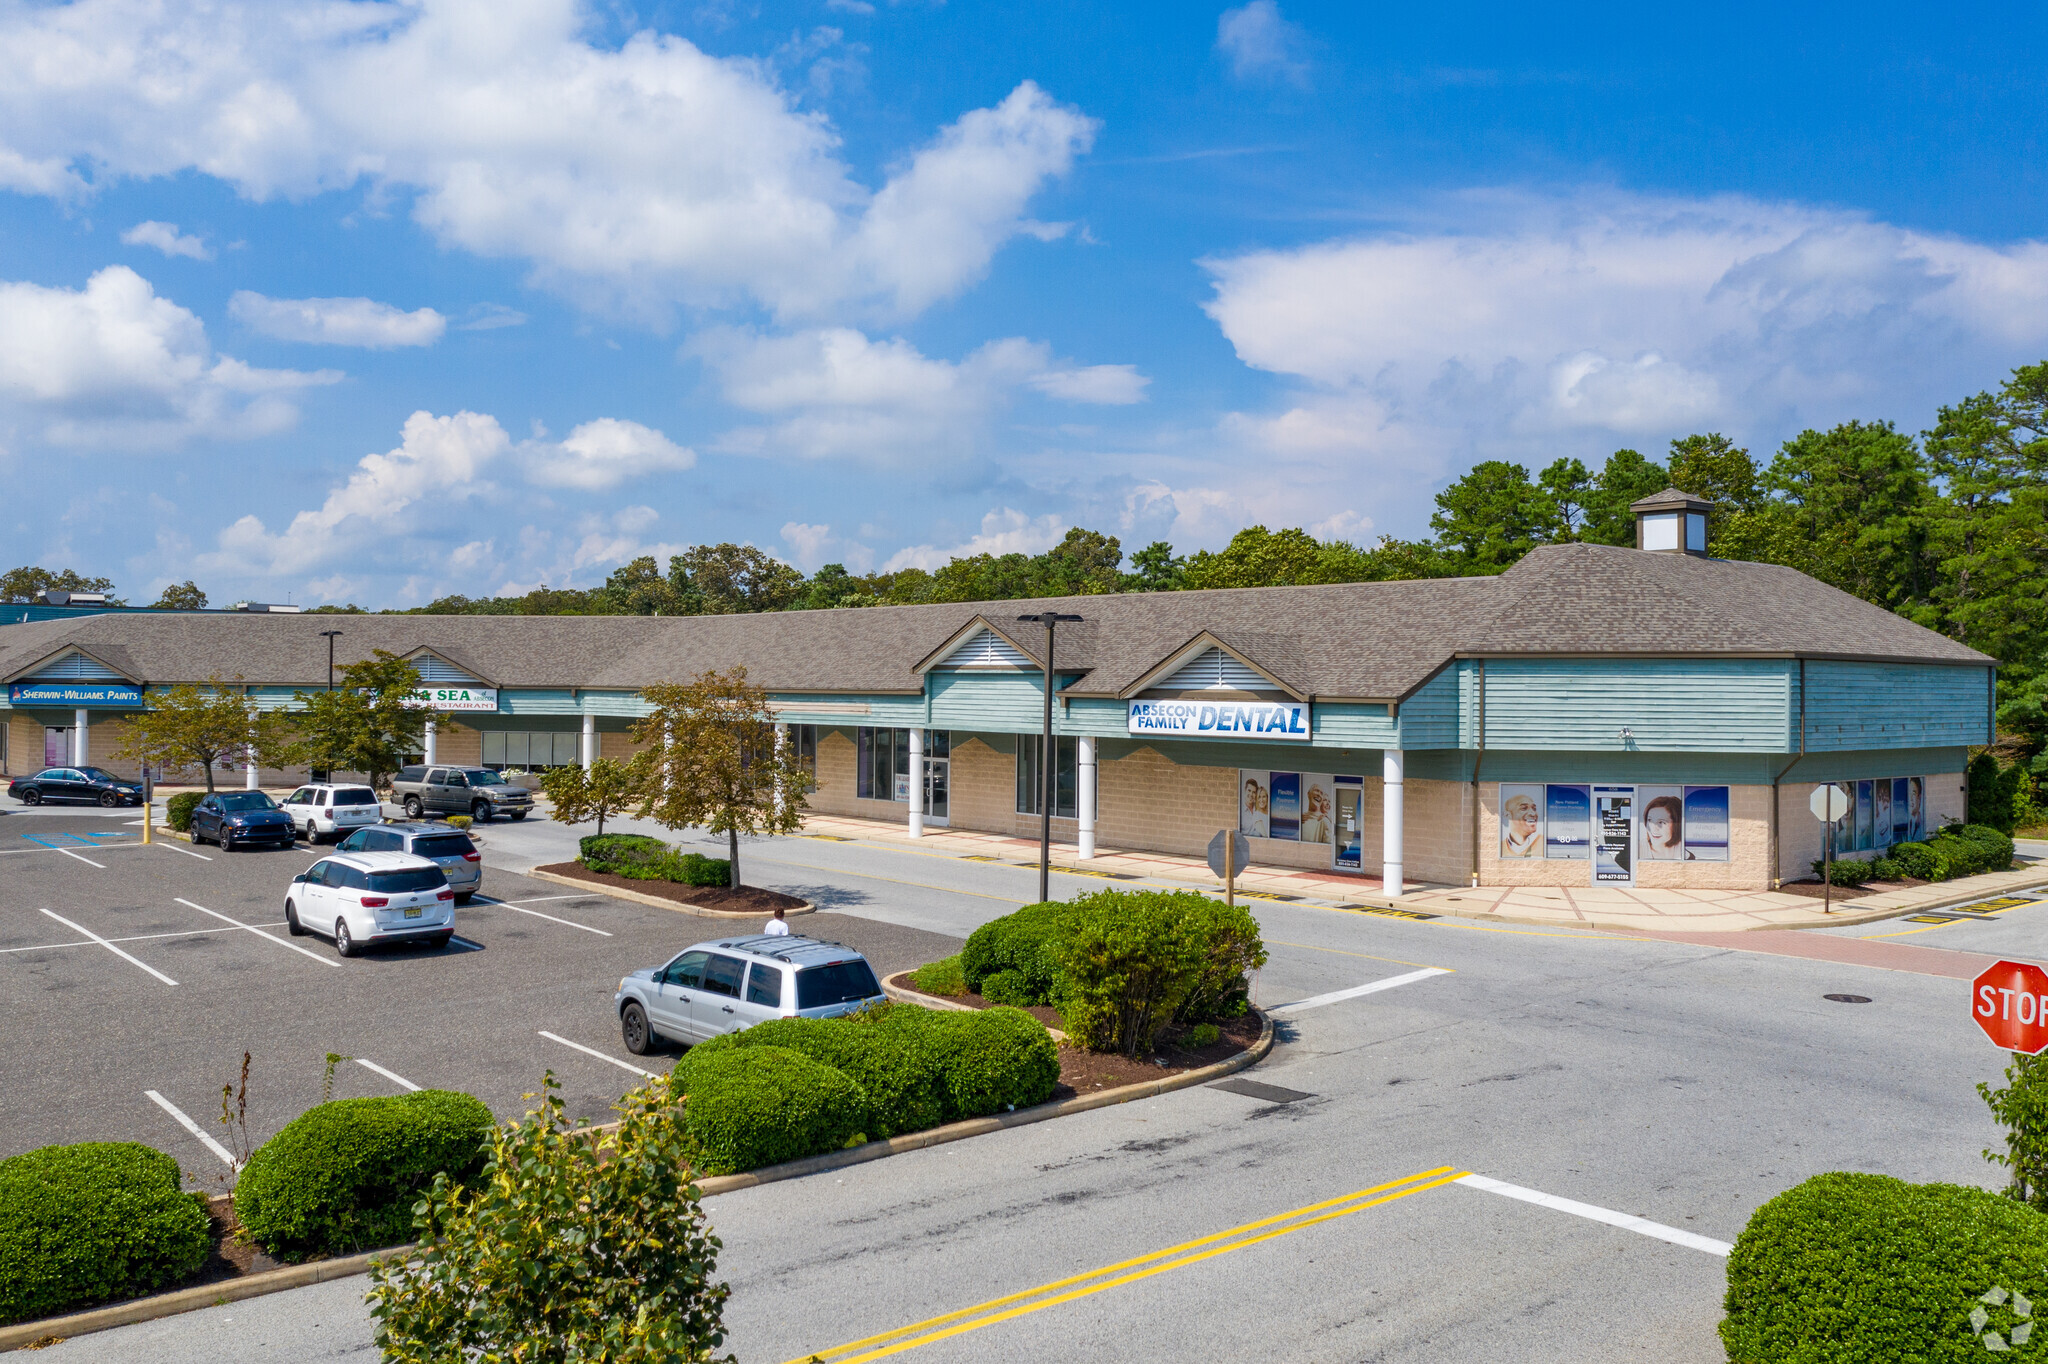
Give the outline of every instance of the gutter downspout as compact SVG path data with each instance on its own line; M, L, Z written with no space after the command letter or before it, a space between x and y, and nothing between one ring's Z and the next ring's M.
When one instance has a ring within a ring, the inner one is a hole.
M1803 657L1799 659L1799 689L1800 693L1799 716L1800 733L1797 756L1774 776L1772 787L1771 827L1772 889L1776 890L1782 886L1782 869L1780 835L1781 812L1779 784L1785 774L1802 761L1806 755L1807 734L1806 683L1806 661Z
M1473 810L1471 832L1471 853L1472 857L1471 886L1477 888L1480 882L1480 829L1481 815L1480 774L1485 754L1485 692L1486 660L1482 657L1478 662L1478 701L1477 750L1472 781Z

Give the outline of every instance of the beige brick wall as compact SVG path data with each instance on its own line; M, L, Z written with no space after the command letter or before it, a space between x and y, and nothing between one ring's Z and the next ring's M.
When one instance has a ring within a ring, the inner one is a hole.
M437 727L436 744L436 761L443 764L473 766L481 764L481 731L451 722Z
M980 831L1013 832L1016 824L1016 756L999 751L978 737L954 743L950 751L949 790L949 827Z
M1408 778L1403 783L1404 824L1403 839L1404 880L1467 886L1471 875L1472 783ZM1367 815L1363 841L1363 860L1367 872L1380 872L1383 819L1383 786L1377 779L1366 779Z
M6 718L6 732L5 775L12 776L30 775L42 769L44 753L44 725L32 715L9 711Z
M1730 858L1727 862L1634 860L1637 889L1708 889L1771 890L1770 845L1771 786L1737 785L1730 788ZM1482 885L1590 886L1591 862L1541 859L1504 861L1498 857L1500 782L1481 783L1480 875Z

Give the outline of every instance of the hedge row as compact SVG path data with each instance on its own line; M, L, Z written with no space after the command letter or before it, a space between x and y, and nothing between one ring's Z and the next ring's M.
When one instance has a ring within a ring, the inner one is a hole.
M730 861L711 858L695 853L680 853L658 839L641 835L604 835L584 836L579 842L579 862L590 870L642 880L659 880L704 887L722 887L730 884Z
M1770 1200L1756 1212L1734 1245L1727 1271L1726 1316L1719 1330L1731 1364L1866 1364L1983 1360L1989 1352L2025 1358L2048 1355L2048 1329L2013 1344L2013 1330L2024 1322L2008 1298L2014 1293L2048 1302L2048 1216L1982 1189L1944 1184L1915 1185L1877 1174L1833 1173L1816 1176Z
M87 1143L39 1148L0 1162L0 1325L163 1290L195 1274L209 1255L212 1237L204 1195L180 1192L180 1170L173 1157L136 1143Z
M1931 883L1979 873L2009 870L2015 853L2012 838L1989 826L1974 824L1950 824L1926 840L1895 845L1886 853L1873 859L1834 859L1831 874L1825 869L1826 858L1811 863L1815 877L1828 876L1836 885L1859 885L1869 880L1895 880L1906 876Z
M1059 1080L1057 1050L1044 1026L1018 1010L940 1011L894 1004L840 1019L776 1019L699 1044L679 1059L671 1073L671 1089L688 1098L685 1123L704 1149L708 1173L728 1173L836 1150L860 1140L874 1140L1046 1101Z
M1248 912L1195 892L1109 890L1062 902L1032 905L979 927L970 937L958 959L966 985L992 1003L1024 1006L1051 1004L1059 1008L1068 1033L1082 1046L1134 1055L1150 1049L1166 1022L1201 1023L1243 1013L1249 975L1266 961L1257 925Z
M166 802L166 822L171 829L178 832L190 832L192 812L204 797L204 792L187 791L171 795Z
M306 1110L254 1153L240 1175L233 1197L237 1216L246 1232L272 1255L287 1262L322 1253L349 1253L402 1243L410 1238L413 1206L442 1171L460 1183L473 1177L482 1164L493 1117L487 1106L470 1095L445 1090L423 1090L398 1096L336 1100Z

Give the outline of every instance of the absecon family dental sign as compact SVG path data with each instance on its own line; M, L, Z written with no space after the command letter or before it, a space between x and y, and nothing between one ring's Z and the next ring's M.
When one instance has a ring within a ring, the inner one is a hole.
M1133 735L1191 737L1239 737L1307 741L1311 739L1309 707L1306 703L1272 703L1248 701L1130 700L1126 730Z

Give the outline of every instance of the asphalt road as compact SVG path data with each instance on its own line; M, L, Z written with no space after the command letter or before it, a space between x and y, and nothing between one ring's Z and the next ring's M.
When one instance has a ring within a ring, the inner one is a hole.
M917 1359L1714 1361L1725 1261L1704 1250L1460 1183L1424 1188L1430 1171L1478 1176L1727 1243L1759 1203L1807 1175L1836 1168L1995 1185L1978 1153L1998 1136L1973 1088L2003 1061L1970 1024L1963 980L1599 934L1393 918L1269 903L1255 906L1274 958L1257 983L1262 1004L1283 1005L1409 976L1392 988L1281 1011L1283 1043L1250 1077L1309 1096L1286 1104L1205 1087L710 1200L732 1295L729 1344L745 1362L861 1356L838 1347L1387 1184L1383 1192L1169 1255L951 1322L965 1329L907 1350ZM360 974L365 983L436 969L426 1026L408 1060L416 1081L468 1087L496 1105L547 1056L525 1039L542 1026L620 1055L606 1009L621 943L495 910L464 926L489 948L464 960L397 959ZM1030 872L863 845L780 839L755 849L752 881L835 889L849 922L961 932L1036 890ZM51 1358L208 1362L374 1358L358 1281L343 1281L53 1346ZM191 1020L265 1008L249 1026L276 1034L293 1020L269 1001L291 955L233 929L188 952L208 999L166 1006L165 989L97 946L95 966L52 964L47 994L74 999L85 976L118 983L133 1012L129 1043L166 1065L210 1035ZM34 1043L13 1049L0 1080L36 1086L27 1121L104 1084L105 1048L65 1029L63 1002L36 1006ZM1898 941L1975 947L2048 957L2048 903ZM377 1058L386 993L349 999L362 1030L306 1044L277 1066L313 1081L328 1047ZM122 899L75 867L53 875L93 912L113 919ZM594 898L560 914L626 936L637 914ZM152 877L208 872L175 853L147 853ZM515 959L525 968L483 987L453 972ZM10 866L0 924L15 933L23 912ZM225 1065L218 1054L193 1070L202 1105ZM566 979L587 973L604 986L595 1008ZM618 1092L624 1072L585 1083L593 1098ZM280 1083L278 1112L318 1096ZM502 1082L479 1054L506 1049ZM493 892L518 885L487 859ZM181 1031L158 1048L146 1033L168 1025ZM19 989L0 966L12 1019ZM1867 995L1867 1004L1829 1003L1828 993ZM185 1154L159 1122L154 1143Z

